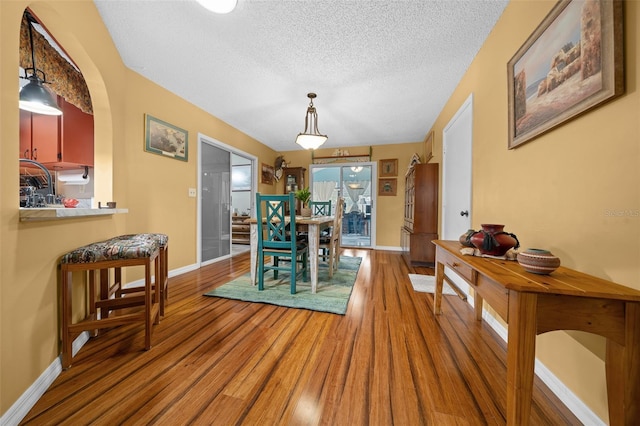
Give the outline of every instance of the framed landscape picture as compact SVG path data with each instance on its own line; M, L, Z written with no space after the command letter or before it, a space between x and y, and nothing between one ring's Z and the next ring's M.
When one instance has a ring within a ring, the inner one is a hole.
M183 161L188 161L188 132L185 130L149 115L145 113L145 151L154 153L177 159Z
M560 0L508 63L508 90L509 132L508 148L512 149L622 94L624 89L623 14L621 1L603 0L588 1L580 0Z

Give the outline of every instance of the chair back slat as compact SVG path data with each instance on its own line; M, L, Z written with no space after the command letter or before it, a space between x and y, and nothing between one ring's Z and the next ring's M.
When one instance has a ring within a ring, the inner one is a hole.
M258 227L258 245L259 249L268 249L291 250L294 254L296 250L295 238L291 239L289 229L295 229L295 210L288 207L296 204L293 192L286 195L263 195L256 192L256 215ZM289 211L288 215L285 213Z
M309 205L312 211L312 216L331 216L331 201L329 200L327 201L310 201Z

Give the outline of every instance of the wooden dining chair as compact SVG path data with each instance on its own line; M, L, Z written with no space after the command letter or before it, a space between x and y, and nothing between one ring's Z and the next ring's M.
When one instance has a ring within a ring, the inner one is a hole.
M331 201L329 200L327 201L310 201L309 203L313 216L331 216Z
M333 223L329 236L320 236L319 247L324 254L320 256L326 261L328 257L329 268L329 277L332 278L334 270L337 270L339 263L341 247L341 240L343 208L344 203L342 198L338 198L336 205L336 209Z
M264 290L264 274L272 269L276 280L280 271L288 271L290 275L290 294L296 294L296 283L297 275L301 274L304 281L308 281L308 247L307 242L290 237L295 234L296 225L295 210L295 200L293 192L286 195L262 195L256 192L256 209L258 244L257 272L258 276L258 290ZM265 256L272 256L272 265L265 265Z

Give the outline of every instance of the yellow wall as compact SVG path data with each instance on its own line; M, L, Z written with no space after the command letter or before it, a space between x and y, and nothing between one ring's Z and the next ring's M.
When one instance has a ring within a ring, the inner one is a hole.
M398 159L398 184L396 196L382 196L377 198L377 203L374 207L377 219L376 226L376 247L400 248L400 229L403 224L404 212L404 191L405 185L404 176L412 157L415 152L424 160L424 142L414 142L395 145L374 145L371 150L371 161L376 162L382 159ZM289 151L281 153L290 167L307 167L305 182L309 185L309 171L312 160L310 152L304 151ZM350 155L369 155L369 147L349 147L347 149ZM317 149L315 157L331 156L335 148ZM282 187L278 185L278 191L281 191Z
M4 414L59 354L58 333L57 261L62 254L78 246L119 234L139 232L162 232L168 234L172 247L169 268L175 269L196 263L196 199L187 197L189 187L197 187L197 136L199 132L258 157L258 161L273 164L275 157L274 151L124 67L92 0L32 2L16 0L0 2L0 50L2 57L0 68L1 117L0 144L0 252L0 413ZM32 223L20 223L18 217L18 159L19 150L18 77L18 32L23 11L29 5L82 70L91 93L95 115L96 201L116 200L119 207L129 208L129 214L94 218ZM183 162L144 152L144 116L145 112L189 130L189 162ZM270 187L261 186L260 191L270 192Z
M91 0L35 2L16 0L0 2L0 165L0 413L5 413L58 355L57 258L73 247L121 233L155 231L168 233L173 248L169 266L173 270L196 262L196 201L187 197L187 188L196 186L197 133L202 133L259 157L259 163L272 164L277 153L125 68ZM525 247L545 247L561 257L564 265L640 289L640 218L631 215L609 216L607 212L640 210L640 146L638 78L638 1L626 2L626 95L514 150L507 150L506 63L553 6L555 1L513 1L508 7L434 125L436 163L441 159L442 130L471 91L474 95L473 226L488 222L506 223L507 231L516 233ZM18 86L16 76L18 61L18 30L23 9L29 5L80 66L91 90L96 122L96 146L97 200L114 200L131 212L113 217L22 224L18 220ZM596 413L606 419L602 339L578 333L553 332L538 337L538 357ZM190 137L188 164L147 153L143 149L144 112L189 130ZM378 245L398 246L402 214L401 196L378 199ZM401 176L413 151L422 155L420 142L397 146L373 146L373 160L398 157ZM297 151L283 153L292 166L309 165L309 153ZM276 186L260 185L260 192L275 192ZM399 175L398 194L402 194L403 182Z
M524 247L547 248L560 257L563 265L640 290L640 216L640 96L637 92L639 31L639 1L625 2L626 95L513 150L507 150L507 63L556 3L552 1L516 1L510 3L435 123L436 147L441 150L443 129L470 93L474 94L472 226L477 230L482 223L504 223L507 231L516 234ZM604 339L583 333L554 332L539 336L537 340L537 357L602 419L607 419L603 355ZM609 212L629 212L616 217Z

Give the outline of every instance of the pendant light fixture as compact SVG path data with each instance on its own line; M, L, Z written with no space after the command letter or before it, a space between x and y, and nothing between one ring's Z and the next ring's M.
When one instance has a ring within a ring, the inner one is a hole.
M310 100L305 119L305 125L304 132L299 134L296 139L296 143L306 149L310 149L314 150L321 146L327 139L327 136L319 133L317 126L318 119L316 110L313 104L313 99L317 96L314 92L307 95Z
M30 81L20 89L19 108L30 112L47 115L62 115L62 112L58 105L54 96L44 85L46 81L45 73L41 70L38 70L36 65L32 29L32 23L37 22L29 12L25 11L25 15L28 26L31 51L32 68L25 68L25 77L20 77ZM38 73L42 73L42 79L38 78ZM27 71L31 71L31 75L27 75Z
M237 4L237 0L197 0L197 2L207 9L215 13L220 14L226 14L232 12L235 8Z

